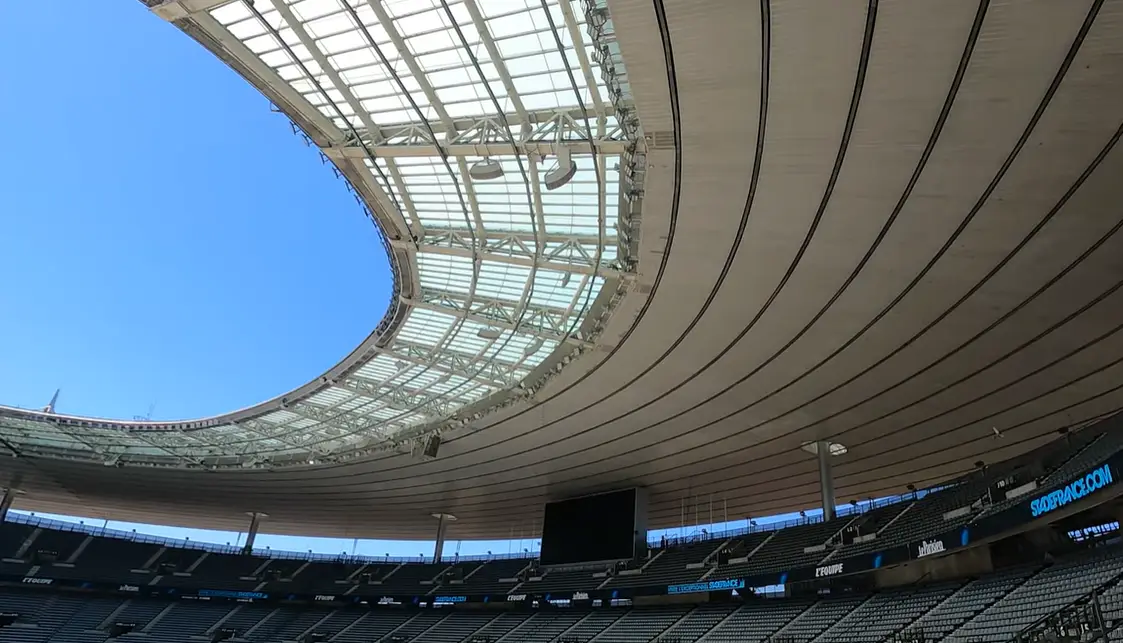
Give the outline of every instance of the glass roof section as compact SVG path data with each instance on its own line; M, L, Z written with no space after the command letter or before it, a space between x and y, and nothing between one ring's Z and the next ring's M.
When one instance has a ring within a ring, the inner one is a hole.
M326 375L280 398L220 417L180 422L121 422L0 406L0 448L22 454L95 460L106 464L192 467L279 466L341 460L384 448L415 449L431 434L463 427L491 410L525 397L573 356L589 349L634 270L632 220L639 212L645 163L641 138L606 8L597 0L142 0L159 16L176 24L254 84L294 123L294 130L331 162L381 231L396 274L396 302L372 336Z

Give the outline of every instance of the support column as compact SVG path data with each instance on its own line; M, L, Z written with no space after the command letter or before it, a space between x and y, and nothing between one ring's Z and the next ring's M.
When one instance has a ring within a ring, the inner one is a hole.
M2 497L0 497L0 522L6 521L7 514L11 507L16 491L10 488L4 489Z
M455 521L456 517L450 514L442 513L435 513L431 516L438 519L438 525L433 558L435 562L441 562L444 542L447 529L449 523Z
M269 516L259 512L247 512L251 519L245 542L242 549L243 555L248 555L252 553L253 545L260 526L261 519Z
M817 441L816 449L819 465L821 497L824 521L829 521L835 518L835 508L836 504L833 483L833 477L830 459L830 443L826 441Z

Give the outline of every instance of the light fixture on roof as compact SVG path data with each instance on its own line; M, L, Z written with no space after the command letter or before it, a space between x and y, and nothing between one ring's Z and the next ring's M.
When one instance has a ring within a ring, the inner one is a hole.
M829 455L836 457L844 455L848 452L847 447L841 444L833 442L828 442ZM800 447L805 451L814 455L817 455L818 451L818 442L807 442Z
M472 164L469 170L470 177L474 180L486 181L497 179L503 176L504 172L503 167L498 161L485 157L485 158Z
M576 174L577 168L576 162L571 159L570 151L567 147L559 146L557 150L557 155L556 162L553 168L546 172L544 179L547 190L554 190L567 184L573 177Z
M541 338L536 338L524 348L524 355L530 356L536 353L543 346L544 342Z
M501 330L497 328L487 327L482 327L477 331L477 335L481 338L491 340L495 340L500 338L502 334Z

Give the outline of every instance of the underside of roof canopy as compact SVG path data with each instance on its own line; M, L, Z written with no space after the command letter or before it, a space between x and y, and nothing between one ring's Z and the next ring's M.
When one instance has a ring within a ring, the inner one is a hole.
M804 509L819 504L819 467L808 443L831 441L836 496L842 503L922 488L1011 457L1123 409L1123 88L1123 0L607 0L609 4L495 0L321 3L256 0L253 5L177 0L154 8L260 88L345 177L386 236L400 290L384 325L338 368L284 399L224 417L224 426L182 426L160 440L188 440L197 428L211 441L238 445L196 465L190 445L122 456L125 463L169 463L175 466L109 468L76 441L121 441L129 425L7 409L0 414L5 440L29 457L4 459L0 483L26 489L16 507L224 529L244 528L248 511L269 513L265 531L352 537L431 538L435 512L458 517L448 538L504 538L536 534L547 500L630 486L647 488L651 528L754 516ZM544 176L559 159L558 132L578 167L569 184L549 190ZM433 429L443 431L438 457L420 460L403 448ZM491 159L503 172L489 181L471 179L471 166ZM260 444L276 453L268 466L254 461ZM442 40L423 50L417 38L433 33ZM395 70L371 80L365 66Z

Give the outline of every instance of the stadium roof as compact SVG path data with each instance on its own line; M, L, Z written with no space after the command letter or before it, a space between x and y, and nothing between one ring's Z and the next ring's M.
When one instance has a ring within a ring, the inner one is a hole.
M0 410L2 434L14 458L3 474L26 491L17 506L236 530L249 510L269 513L268 531L375 537L429 537L435 511L458 515L454 538L534 534L544 499L638 483L651 489L651 526L688 523L713 500L730 519L815 506L818 466L803 445L822 438L843 446L834 469L839 500L883 495L930 484L1025 451L1067 428L1123 408L1122 264L1123 159L1116 147L1123 125L1123 0L992 2L660 0L408 0L158 1L151 7L258 87L337 168L384 233L399 287L392 310L367 341L328 374L278 399L219 418L170 424L94 420L12 409ZM546 190L545 172L566 155L578 165L568 185ZM434 431L445 439L435 460L419 459L415 445ZM495 169L485 159L502 164L501 178L471 178Z
M392 2L195 0L187 2L149 2L158 15L174 21L259 85L336 167L386 236L396 280L395 303L368 341L321 378L276 400L225 416L177 422L118 422L53 414L46 423L42 415L1 407L0 435L21 453L130 465L201 467L271 467L348 459L379 449L417 446L415 439L482 416L482 411L531 393L551 371L543 363L577 356L591 347L635 263L618 244L622 168L630 195L622 205L635 215L639 212L643 158L635 156L637 129L628 96L615 81L611 95L604 80L617 73L586 32L585 12L567 3L402 0ZM575 173L563 185L548 185L549 171L575 165ZM490 162L503 171L497 178L473 179L472 168Z

